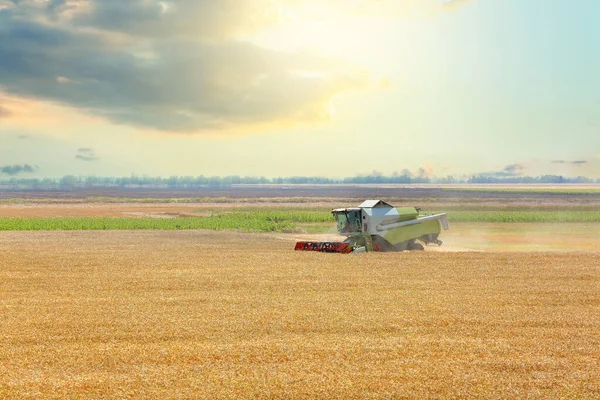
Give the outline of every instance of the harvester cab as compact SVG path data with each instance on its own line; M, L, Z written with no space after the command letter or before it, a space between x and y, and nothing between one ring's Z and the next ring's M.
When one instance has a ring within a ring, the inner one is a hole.
M362 220L362 210L359 208L351 208L349 209L336 209L332 210L332 213L336 219L338 232L341 234L349 234L362 233L363 229Z
M413 207L394 207L381 200L367 200L357 207L333 209L332 213L336 221L338 233L347 237L343 242L297 242L295 249L326 252L352 253L370 251L385 251L424 250L423 245L434 243L441 247L442 241L438 238L442 228L448 231L449 227L446 214L426 215L420 215L420 209Z

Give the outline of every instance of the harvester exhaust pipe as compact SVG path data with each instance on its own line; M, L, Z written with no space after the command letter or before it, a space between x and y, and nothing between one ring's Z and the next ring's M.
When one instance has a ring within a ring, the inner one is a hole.
M446 214L445 213L439 214L428 216L421 217L417 219L393 223L386 224L382 223L377 225L376 228L379 231L384 231L396 228L418 224L426 221L435 220L440 220L445 231L446 230L450 230L449 225Z

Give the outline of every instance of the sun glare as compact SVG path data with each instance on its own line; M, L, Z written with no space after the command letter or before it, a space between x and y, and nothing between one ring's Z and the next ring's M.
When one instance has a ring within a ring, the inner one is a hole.
M355 58L356 54L367 48L368 44L367 35L363 32L368 31L369 20L361 19L351 15L342 14L334 8L321 4L309 2L295 7L283 7L280 11L281 18L277 26L254 34L250 39L264 46L284 51L291 51L301 49L307 49L317 53L338 58Z

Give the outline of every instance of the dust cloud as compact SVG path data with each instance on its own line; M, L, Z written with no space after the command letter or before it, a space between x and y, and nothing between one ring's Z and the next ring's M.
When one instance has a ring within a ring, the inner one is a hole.
M512 223L508 224L486 223L453 223L449 231L442 231L440 238L443 242L442 247L432 244L425 246L425 251L440 252L596 252L600 251L600 225L596 224L570 223L553 224L549 223ZM343 241L345 237L338 234L333 227L331 232L319 233L292 233L274 234L276 238L292 242L299 241Z

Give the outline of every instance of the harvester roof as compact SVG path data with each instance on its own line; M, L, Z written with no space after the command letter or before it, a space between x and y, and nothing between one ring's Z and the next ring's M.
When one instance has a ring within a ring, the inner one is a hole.
M383 207L392 208L393 206L381 200L366 200L361 204L358 206L361 208L372 208Z

